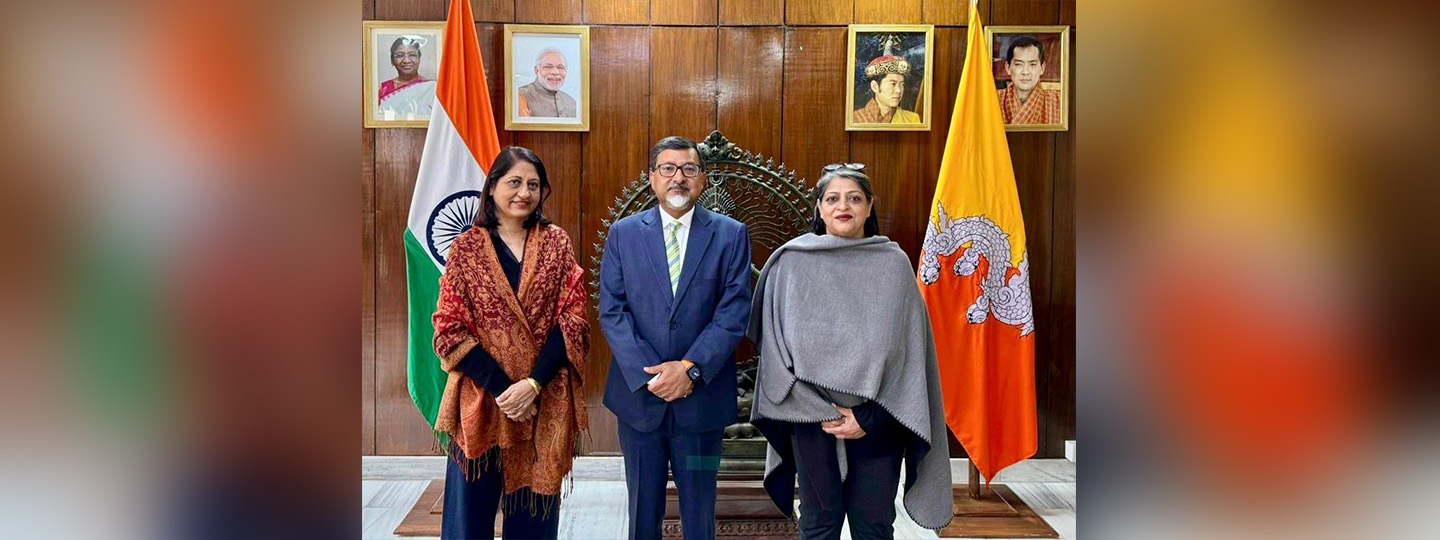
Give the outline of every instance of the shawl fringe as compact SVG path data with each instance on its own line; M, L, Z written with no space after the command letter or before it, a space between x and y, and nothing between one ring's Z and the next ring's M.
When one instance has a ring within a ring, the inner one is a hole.
M589 348L589 325L586 313L583 269L576 263L569 238L558 226L538 226L527 238L520 284L512 289L500 266L487 229L471 228L453 242L433 320L435 328L434 349L448 375L434 427L450 436L464 460L459 462L465 470L485 470L496 458L515 470L505 478L505 491L512 494L522 488L558 491L572 467L576 437L588 427L582 377ZM535 358L552 328L559 328L564 338L568 366L562 367L536 398L539 413L527 422L514 422L501 413L493 398L457 368L462 359L477 346L483 346L512 380L520 380L533 369ZM486 459L487 452L496 447L505 449L498 457Z

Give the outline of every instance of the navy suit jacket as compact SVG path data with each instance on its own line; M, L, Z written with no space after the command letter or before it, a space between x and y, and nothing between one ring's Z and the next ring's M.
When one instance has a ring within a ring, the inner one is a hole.
M603 403L622 421L637 431L649 432L660 426L667 406L672 407L678 427L694 432L722 429L737 420L735 348L746 331L751 307L751 245L745 224L695 206L678 287L672 296L659 207L623 218L611 227L604 250L600 275L599 321L612 355ZM642 371L644 367L687 358L700 367L702 374L690 396L669 404L650 392L646 384L653 376Z

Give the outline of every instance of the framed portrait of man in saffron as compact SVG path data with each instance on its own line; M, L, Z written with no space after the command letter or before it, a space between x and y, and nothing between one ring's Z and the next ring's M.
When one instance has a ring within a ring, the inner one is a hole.
M930 95L932 78L933 25L850 25L848 34L845 121L846 130L859 131L929 130L931 121Z
M987 41L992 45L991 55L1001 113L1008 131L1068 131L1069 103L1069 26L990 26L986 29Z
M506 25L504 34L505 62L505 129L521 131L589 131L589 30L588 26Z
M377 128L396 127L427 127L434 105L444 23L424 21L403 22L397 21L364 21L363 29L364 126Z

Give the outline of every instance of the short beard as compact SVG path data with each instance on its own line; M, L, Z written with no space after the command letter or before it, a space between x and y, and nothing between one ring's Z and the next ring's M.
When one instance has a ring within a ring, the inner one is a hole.
M681 209L691 202L689 196L682 194L671 194L666 196L665 202L671 209Z

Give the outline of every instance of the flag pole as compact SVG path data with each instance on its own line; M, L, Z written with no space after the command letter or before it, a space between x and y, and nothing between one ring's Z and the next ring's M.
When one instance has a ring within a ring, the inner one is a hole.
M971 499L979 500L983 498L984 494L984 488L980 480L980 475L978 469L974 464L973 461L967 460L968 464L968 494Z
M965 487L952 482L953 518L950 524L937 532L938 537L993 538L1058 538L1059 534L1007 485L996 483L986 484L981 482L981 473L972 454L967 461L968 481ZM994 92L984 92L985 86L995 84L989 74L993 43L983 43L984 30L978 0L969 0L966 59L960 87L952 129L962 121L971 122L972 135L978 134L989 143L980 147L972 146L956 157L973 162L982 151L992 153L995 161L985 163L993 168L988 177L965 179L997 181L1015 182L1003 130L996 133L998 125L981 125L974 122L1001 122ZM940 209L941 185L952 187L946 180L953 180L958 171L947 172L956 133L952 131L951 138L947 138L946 155L942 162L941 178L937 180L936 205L932 210L931 220L947 215ZM1024 227L1018 219L1009 226ZM976 450L986 447L981 440ZM990 455L991 463L995 463L996 455ZM967 107L963 116L961 107ZM1001 258L1009 254L996 254ZM932 312L932 324L936 319Z
M985 495L985 490L980 480L980 475L978 469L975 465L973 460L967 459L968 467L968 493L970 498L974 500L982 499ZM969 9L973 11L978 9L978 0L970 0L969 5Z

